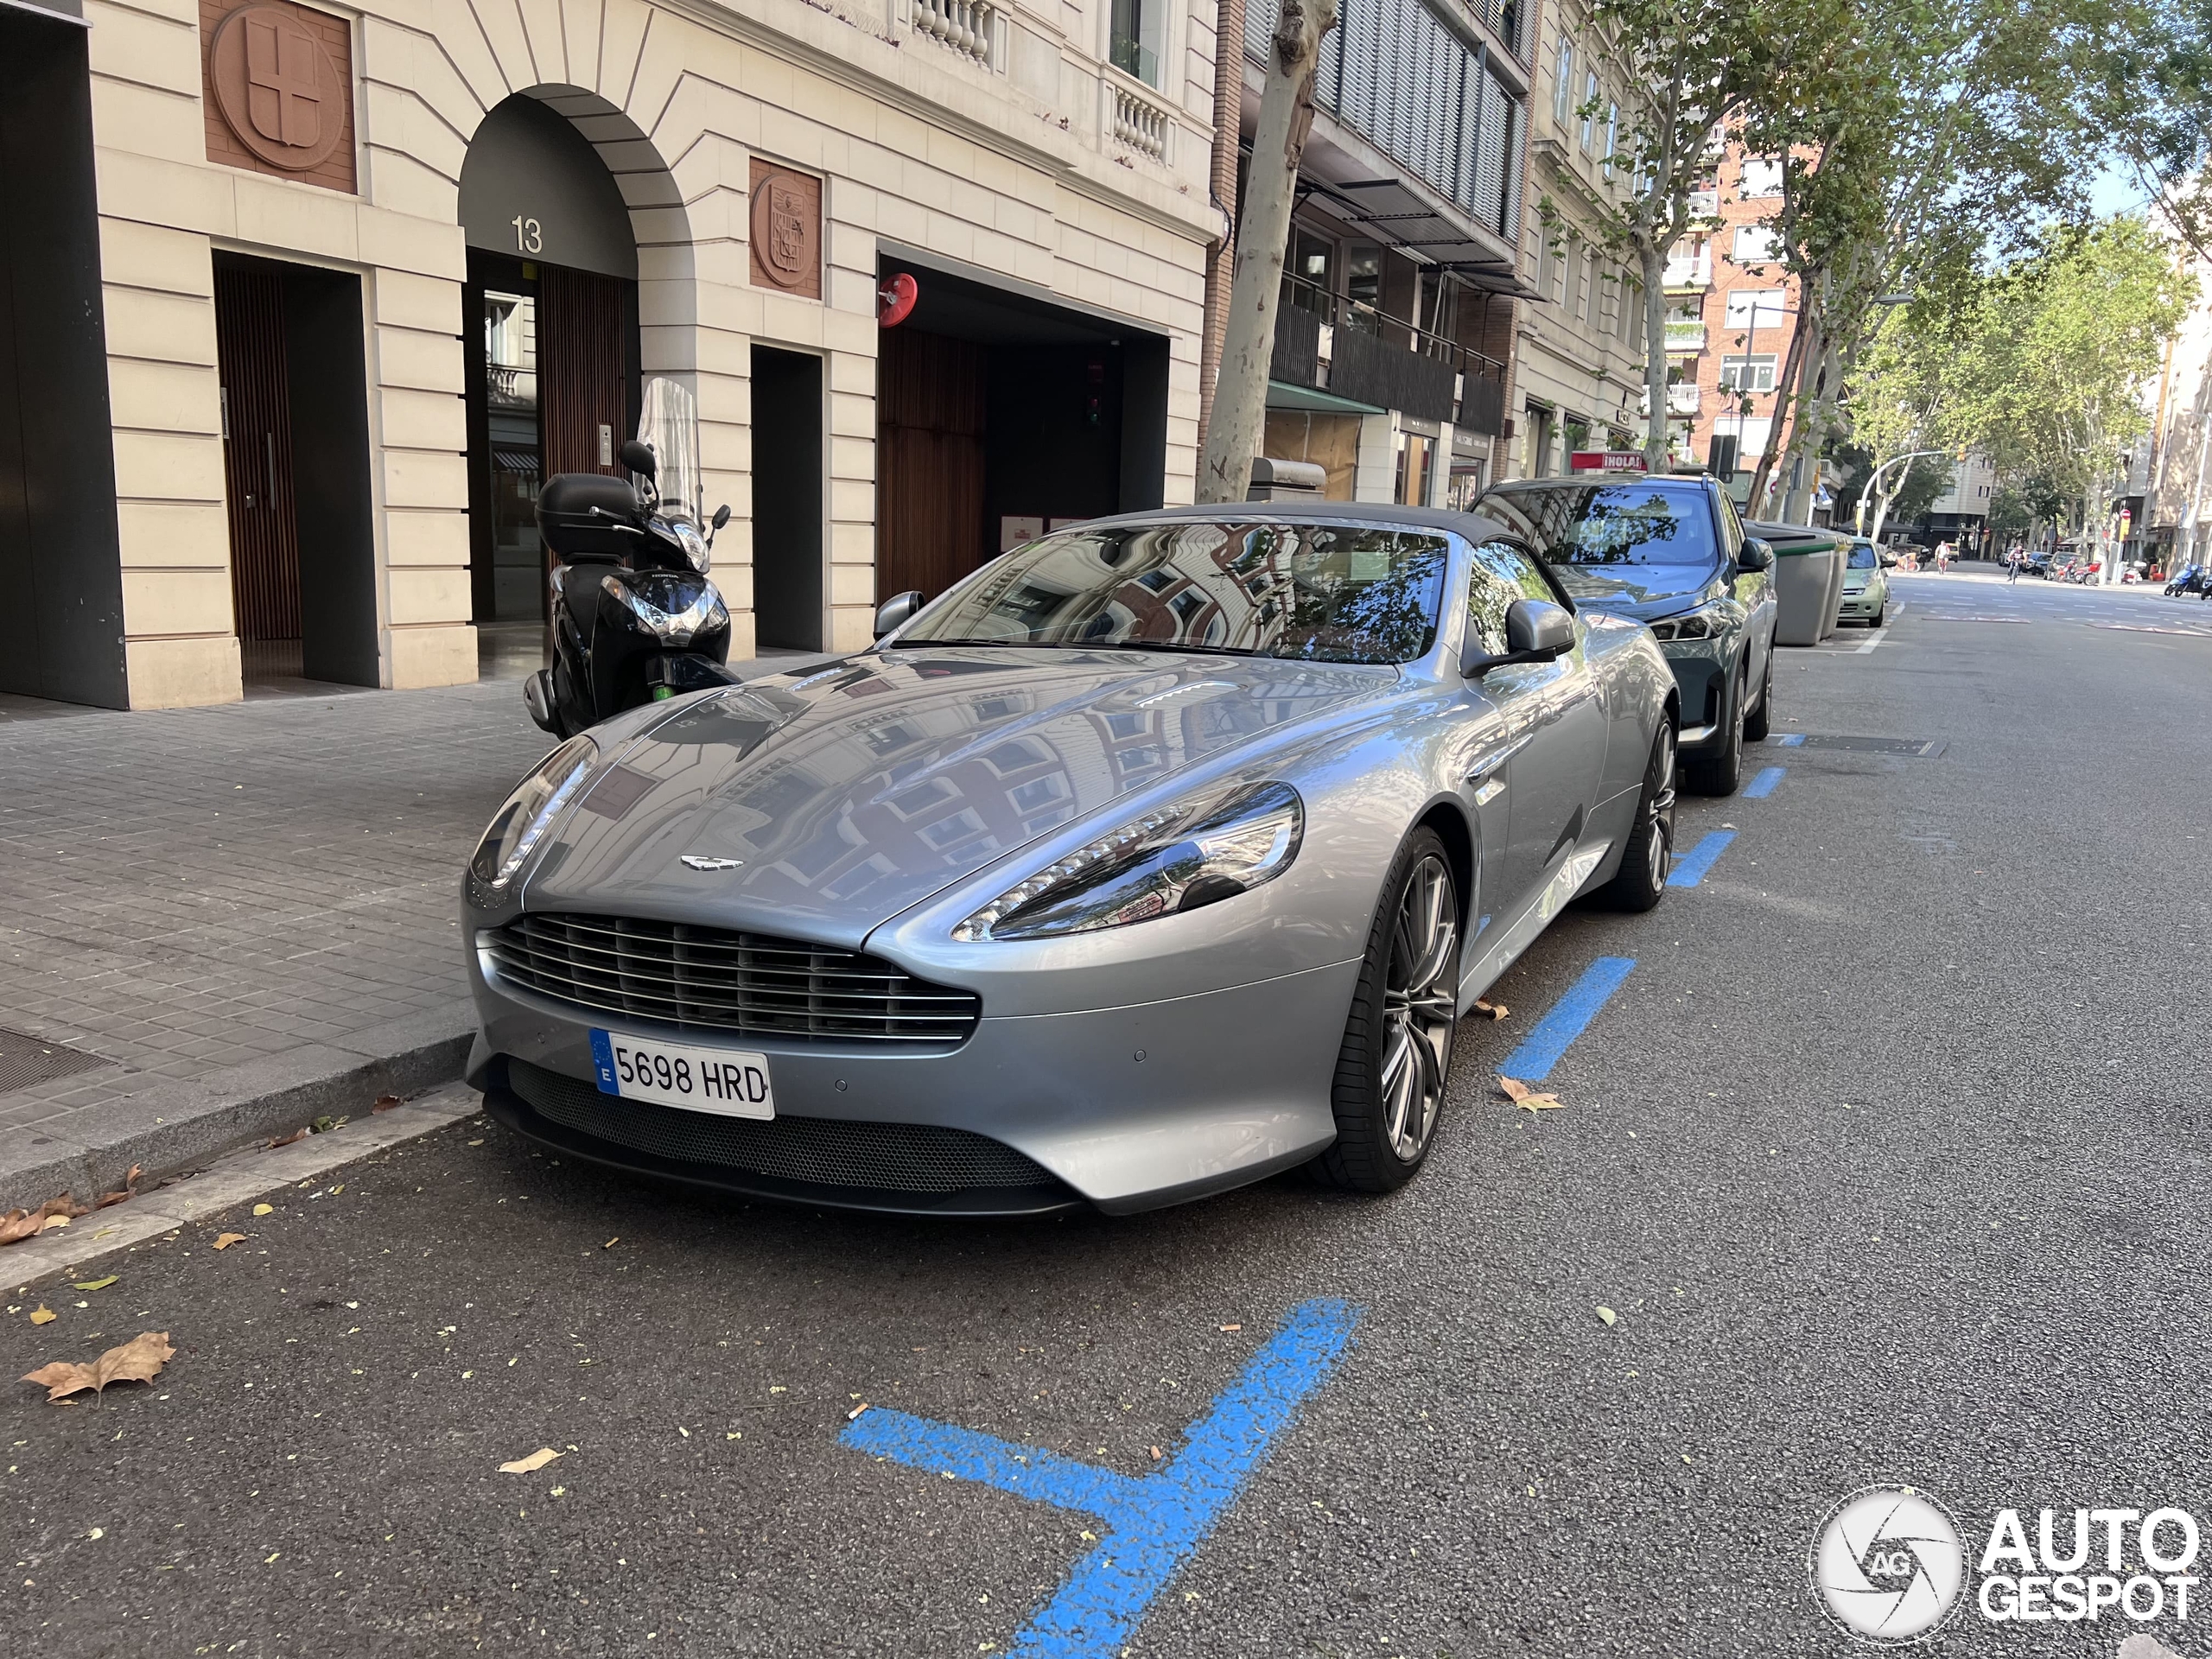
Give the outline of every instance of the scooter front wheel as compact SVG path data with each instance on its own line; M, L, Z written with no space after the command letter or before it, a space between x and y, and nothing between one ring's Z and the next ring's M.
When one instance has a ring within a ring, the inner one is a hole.
M535 724L550 734L564 741L569 734L563 728L556 699L550 670L539 669L524 680L523 693L525 706Z

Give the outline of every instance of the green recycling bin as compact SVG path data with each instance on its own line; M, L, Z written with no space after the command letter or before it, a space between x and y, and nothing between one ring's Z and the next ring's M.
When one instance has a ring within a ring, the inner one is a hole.
M1748 522L1746 531L1769 543L1776 556L1774 576L1778 607L1776 643L1793 646L1815 646L1835 630L1845 563L1843 539L1834 532L1809 526Z

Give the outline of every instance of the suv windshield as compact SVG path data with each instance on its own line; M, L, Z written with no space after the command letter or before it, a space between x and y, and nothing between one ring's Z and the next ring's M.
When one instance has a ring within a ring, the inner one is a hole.
M1443 535L1332 523L1261 523L1226 520L1070 530L1022 546L979 572L931 606L900 636L899 643L965 644L1050 648L1182 650L1376 664L1408 663L1427 653L1435 640L1449 546Z
M1552 563L1577 565L1706 564L1717 558L1711 512L1702 490L1694 486L1617 482L1582 486L1501 485L1485 494L1473 508L1513 523Z

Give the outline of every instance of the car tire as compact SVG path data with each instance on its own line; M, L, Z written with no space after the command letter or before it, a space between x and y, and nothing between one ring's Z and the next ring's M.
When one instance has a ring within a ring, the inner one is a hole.
M1748 683L1740 685L1728 721L1727 742L1717 753L1699 756L1684 764L1683 773L1694 791L1708 796L1726 796L1733 794L1741 785L1746 719L1744 703Z
M1886 609L1886 602L1878 609L1868 620L1870 629L1878 630L1883 626Z
M1744 736L1746 741L1763 741L1769 734L1770 728L1770 709L1773 694L1773 670L1772 648L1770 645L1768 660L1764 685L1757 708L1747 714L1744 727Z
M1632 912L1647 912L1656 906L1663 896L1671 868L1675 828L1676 735L1673 718L1663 716L1647 767L1626 851L1615 876L1595 897L1609 908Z
M1331 1096L1338 1139L1308 1166L1314 1179L1325 1185L1372 1194L1396 1190L1415 1175L1431 1148L1444 1096L1456 1027L1462 926L1457 882L1445 844L1434 831L1424 826L1408 837L1383 883L1337 1064Z

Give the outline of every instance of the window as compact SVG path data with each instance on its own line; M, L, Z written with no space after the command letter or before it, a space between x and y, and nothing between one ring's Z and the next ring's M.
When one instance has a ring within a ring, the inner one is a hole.
M1326 314L1326 299L1334 290L1335 248L1332 243L1300 227L1294 227L1287 275L1294 280L1286 283L1286 298L1287 302Z
M1729 292L1726 298L1725 325L1732 329L1776 327L1783 321L1787 308L1787 290L1778 289L1738 289Z
M1584 153L1591 153L1594 149L1596 121L1594 107L1599 91L1599 78L1595 68L1586 70L1582 101L1584 111L1581 117L1580 143Z
M1511 605L1521 599L1532 599L1558 604L1559 597L1534 559L1512 543L1496 540L1477 548L1471 565L1468 601L1468 626L1487 652L1501 655L1506 649L1505 617Z
M1631 283L1627 287L1627 323L1626 336L1631 352L1640 353L1644 349L1646 321L1644 302L1640 285Z
M1775 353L1738 355L1725 359L1718 377L1721 389L1738 391L1766 392L1774 391L1777 359Z
M1435 440L1427 435L1401 430L1396 435L1396 472L1395 500L1402 505L1427 505Z
M1588 257L1586 278L1586 318L1593 327L1599 325L1606 297L1602 291L1605 286L1601 257L1593 251Z
M1778 195L1783 192L1783 164L1779 160L1747 158L1742 163L1739 173L1741 194L1747 199Z
M1759 225L1746 225L1736 228L1732 257L1739 264L1758 264L1777 258L1779 255L1777 234L1771 227Z
M1562 34L1558 48L1554 105L1554 120L1559 126L1565 127L1569 120L1573 97L1574 49L1571 38Z
M1619 119L1619 108L1617 101L1608 103L1605 123L1604 157L1609 168L1618 154Z
M1375 244L1359 243L1349 245L1346 259L1346 295L1354 303L1372 308L1379 305L1381 282L1381 249Z
M1153 86L1159 84L1160 31L1166 8L1156 0L1113 0L1110 16L1109 58L1115 67Z
M1552 566L1702 564L1715 557L1714 528L1703 487L1689 480L1654 480L1645 482L1605 483L1571 488L1528 488L1510 483L1500 486L1484 499L1484 510L1520 527ZM1571 592L1578 586L1573 576L1563 577Z

